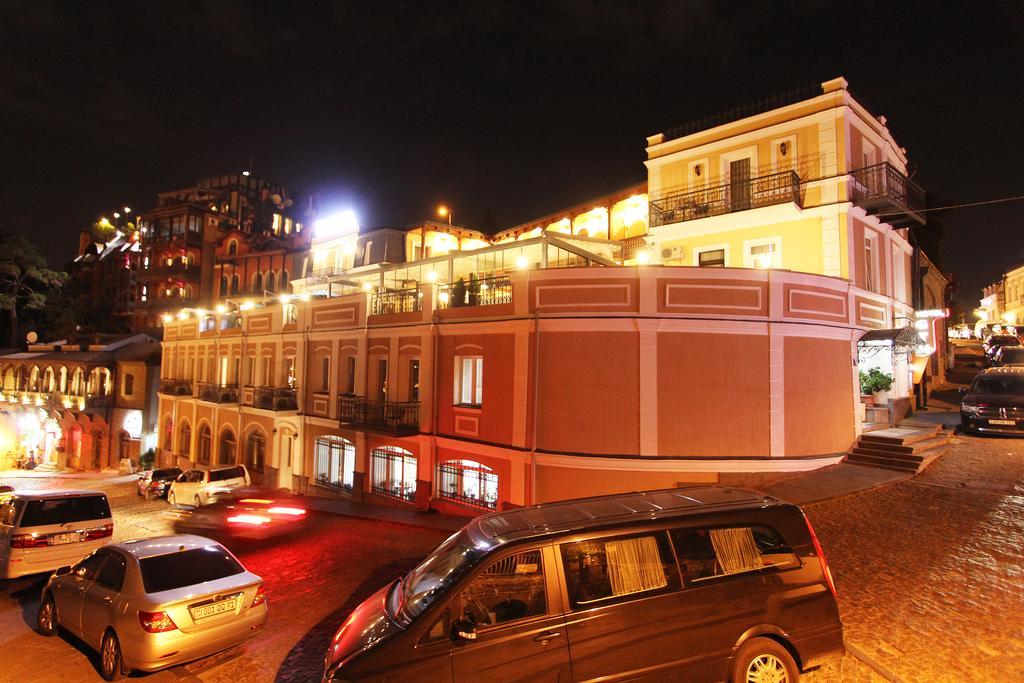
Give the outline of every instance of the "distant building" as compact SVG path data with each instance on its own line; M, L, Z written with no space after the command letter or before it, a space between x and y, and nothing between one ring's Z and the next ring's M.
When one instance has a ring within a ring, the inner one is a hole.
M18 458L30 455L38 457L46 467L91 470L117 468L121 459L129 459L137 464L141 453L157 444L155 430L161 349L159 342L151 337L140 335L101 335L68 343L30 344L27 351L0 355L0 458L7 461L0 468L11 467Z
M141 264L139 232L124 226L117 228L110 224L112 235L106 240L98 240L89 229L81 232L78 253L74 259L67 267L70 279L67 289L78 297L85 308L82 314L88 317L83 321L102 333L131 332L137 294L136 287L136 275Z

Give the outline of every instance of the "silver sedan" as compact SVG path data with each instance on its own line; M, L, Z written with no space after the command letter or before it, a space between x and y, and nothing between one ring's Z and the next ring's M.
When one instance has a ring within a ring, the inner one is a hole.
M72 567L61 568L50 578L43 590L37 621L39 632L55 636L60 626L99 651L102 678L113 681L133 670L152 671L204 657L244 641L266 622L268 606L262 578L246 570L232 553L215 541L195 535L175 535L104 546Z

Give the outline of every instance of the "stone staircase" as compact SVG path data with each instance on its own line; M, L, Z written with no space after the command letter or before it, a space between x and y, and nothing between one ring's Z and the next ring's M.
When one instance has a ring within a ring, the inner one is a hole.
M950 442L951 433L943 430L940 425L936 425L906 421L895 427L875 430L862 435L843 461L850 463L896 471L912 473L920 472L947 449Z

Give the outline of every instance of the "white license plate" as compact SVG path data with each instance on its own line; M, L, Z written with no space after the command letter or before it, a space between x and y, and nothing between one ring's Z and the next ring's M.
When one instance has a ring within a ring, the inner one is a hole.
M190 609L193 620L195 621L228 612L235 611L238 603L236 598L232 598Z
M81 542L81 535L77 533L65 533L63 534L56 534L49 537L48 541L50 545L62 545L72 543Z
M1016 424L1016 420L994 419L989 419L987 423L994 425L1007 425L1012 426Z

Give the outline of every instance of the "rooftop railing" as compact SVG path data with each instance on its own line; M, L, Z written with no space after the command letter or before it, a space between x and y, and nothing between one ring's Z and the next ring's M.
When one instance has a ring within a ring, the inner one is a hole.
M439 285L437 308L443 309L463 307L483 306L508 303L512 302L512 284L509 276L501 275L492 277L472 278L468 281L460 280L453 283L448 283Z
M378 315L417 312L422 310L422 292L417 288L376 292L371 298L370 315Z
M649 226L654 227L786 203L802 204L799 175L792 171L785 171L749 179L683 192L670 193L649 200Z

